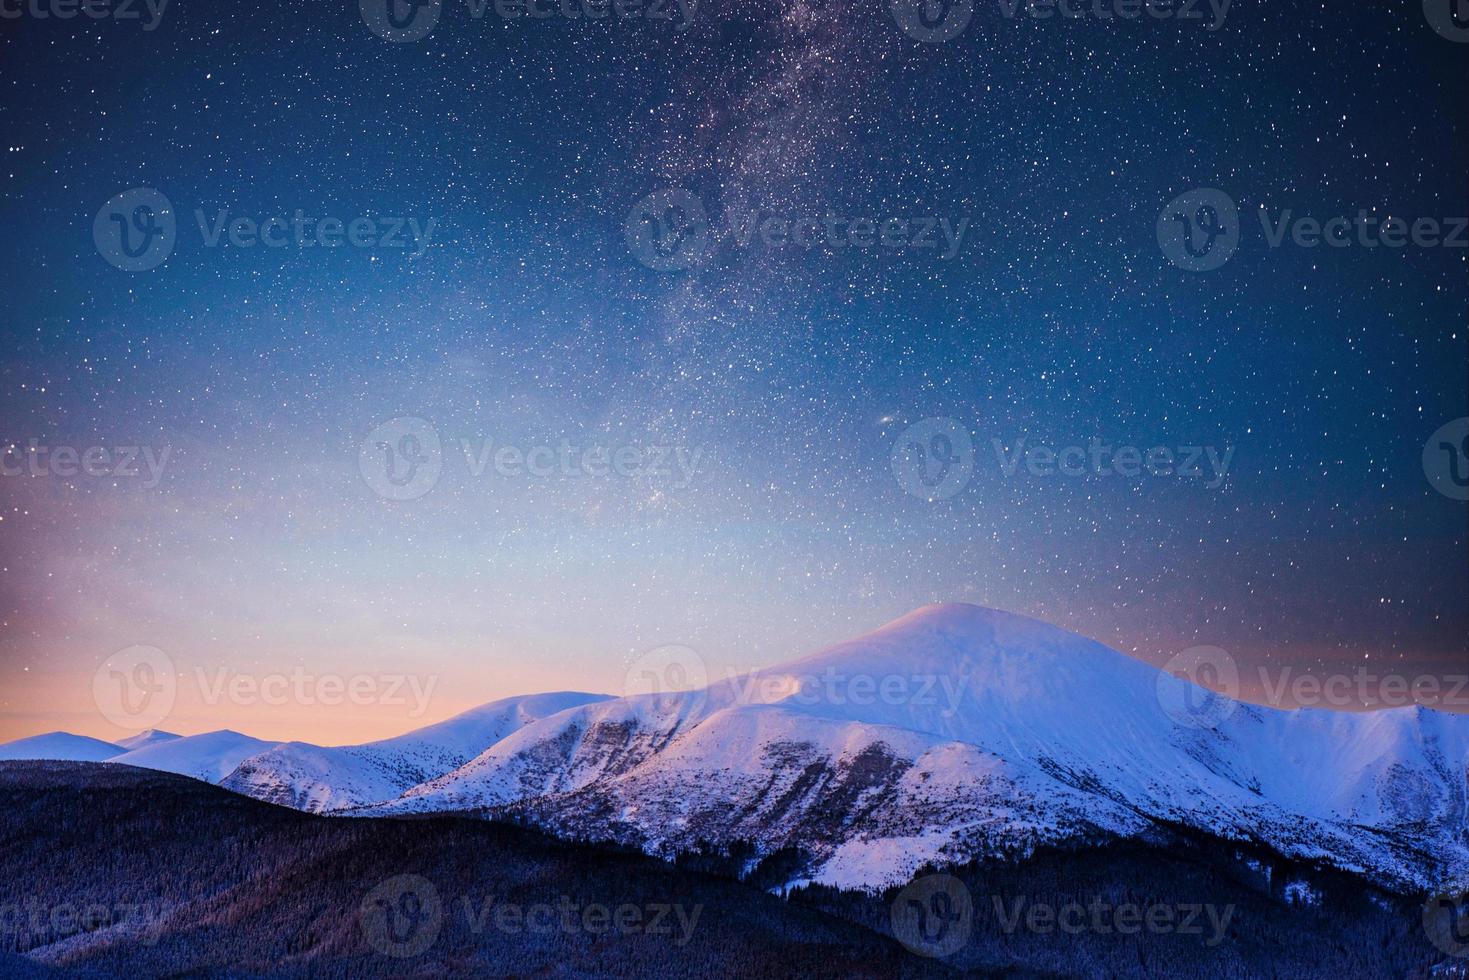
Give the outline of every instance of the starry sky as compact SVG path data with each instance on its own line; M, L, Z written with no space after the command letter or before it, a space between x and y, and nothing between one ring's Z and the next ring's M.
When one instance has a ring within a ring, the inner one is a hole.
M0 475L0 740L58 728L109 738L126 734L92 704L93 673L115 652L140 644L166 651L181 672L392 674L437 678L431 706L411 720L401 707L215 703L184 695L162 728L338 742L384 737L506 694L561 688L621 692L629 664L665 643L694 649L713 675L773 662L852 636L931 601L965 600L1041 617L1159 665L1196 644L1224 648L1243 665L1450 675L1469 660L1467 510L1424 477L1424 442L1466 411L1466 250L1270 247L1253 212L1450 218L1467 214L1464 89L1469 50L1431 30L1418 4L1235 3L1220 31L1195 22L1007 19L998 3L976 3L968 29L942 44L917 41L870 0L704 0L692 19L505 19L447 0L431 35L399 44L374 35L355 4L219 4L174 0L159 22L0 20L0 436L12 447L145 447L168 456L158 475ZM194 215L434 219L428 248L210 246ZM1005 473L993 445L1084 445L1229 449L1226 478ZM942 221L965 230L958 250L743 240L730 214ZM1226 190L1243 215L1238 251L1222 269L1189 273L1164 256L1156 227L1166 204L1200 187ZM100 208L131 188L155 188L173 205L178 240L161 266L133 273L109 265L93 234ZM505 473L472 465L487 439L492 448L574 447L698 457L694 473ZM665 270L639 260L639 202L670 188L693 196L710 218L696 262ZM971 437L961 487L928 500L900 471L905 432L944 419ZM440 449L386 440L402 458L428 451L438 471L426 493L398 500L370 475L379 427L407 417L428 423Z

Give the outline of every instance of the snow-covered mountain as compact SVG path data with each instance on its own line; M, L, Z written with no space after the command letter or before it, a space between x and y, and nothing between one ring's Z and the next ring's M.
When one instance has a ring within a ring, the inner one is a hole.
M243 759L266 750L278 744L247 736L228 729L203 734L156 741L141 748L108 758L108 762L171 772L210 782L218 782L235 769Z
M155 729L150 729L133 736L116 740L115 744L127 751L131 751L179 739L179 735Z
M411 787L454 770L515 731L531 723L566 710L608 698L604 695L567 692L515 697L480 706L445 721L393 738L354 746L323 747L301 742L286 743L243 760L221 783L225 787L256 798L312 812L324 812L394 799Z
M0 746L0 759L103 760L184 774L296 809L367 817L464 810L525 820L562 835L619 841L665 855L704 844L752 843L764 854L791 847L807 856L806 878L842 886L876 888L907 880L924 865L1027 853L1039 845L1147 835L1161 824L1181 824L1340 868L1404 892L1469 884L1469 717L1415 707L1356 714L1313 709L1285 711L1229 702L1093 641L1024 617L957 603L923 608L866 636L787 663L683 693L616 698L571 692L505 699L397 738L345 747L269 743L227 731L183 738L145 732L134 749L57 732ZM1200 702L1211 724L1180 723L1177 705Z
M58 731L24 738L0 745L0 761L37 760L92 762L107 760L124 753L125 749L119 745L93 738Z
M1042 843L1145 834L1160 822L1176 822L1364 874L1387 887L1410 890L1469 880L1469 718L1415 707L1360 714L1233 705L1214 726L1180 725L1165 707L1204 692L1095 642L1025 617L961 604L926 607L866 636L788 663L682 694L630 697L585 704L526 725L457 770L414 787L396 801L354 812L363 815L474 809L531 820L557 833L627 842L663 854L709 842L749 841L768 852L791 845L810 855L809 878L848 887L876 887L905 880L924 864L1027 851Z

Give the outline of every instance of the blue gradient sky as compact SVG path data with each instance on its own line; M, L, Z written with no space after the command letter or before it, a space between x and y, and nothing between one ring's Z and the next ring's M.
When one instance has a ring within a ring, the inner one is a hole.
M1466 510L1425 481L1420 455L1430 433L1466 412L1464 251L1269 248L1248 213L1464 215L1464 51L1427 30L1416 9L1325 11L1308 4L1236 9L1219 33L1173 24L1012 23L984 6L965 35L943 46L911 42L879 6L708 3L685 33L665 24L469 23L460 8L425 42L397 45L372 37L351 5L298 14L180 5L150 34L122 25L20 21L4 32L0 412L11 444L168 447L161 480L0 477L0 739L60 728L112 738L123 733L92 705L91 676L117 650L146 643L188 671L406 673L437 679L428 716L408 720L401 709L203 704L185 697L163 728L344 741L391 734L498 696L544 689L621 690L628 665L647 648L684 643L719 673L782 659L868 629L931 600L966 600L1036 615L1158 664L1197 643L1223 647L1245 663L1446 674L1464 665L1469 627ZM779 215L945 216L970 222L958 256L732 247L692 272L657 272L637 263L624 240L624 217L649 192L687 188L719 215L750 201ZM204 248L192 213L435 217L436 241L421 258L376 249ZM1232 447L1225 484L1161 478L1005 476L990 446L1030 443ZM678 446L705 462L686 488L662 479L471 476L458 445ZM1154 235L1160 208L1196 186L1225 188L1247 213L1245 243L1225 269L1189 275L1166 263ZM166 265L134 275L110 267L93 247L92 219L111 196L134 187L157 187L177 208L181 240ZM402 415L428 419L445 444L443 476L418 500L386 501L362 478L358 448L374 427ZM977 446L973 478L957 495L932 503L906 493L889 464L894 441L913 422L954 418Z

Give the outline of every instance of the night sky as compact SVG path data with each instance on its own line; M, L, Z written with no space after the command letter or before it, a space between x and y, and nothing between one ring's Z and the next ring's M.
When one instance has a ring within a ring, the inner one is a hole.
M428 721L506 694L548 689L621 690L628 664L663 643L696 649L712 675L772 662L857 634L932 600L964 600L1038 616L1158 664L1195 644L1225 648L1242 664L1446 674L1464 670L1469 620L1466 508L1425 477L1424 443L1466 410L1466 249L1271 246L1255 213L1448 219L1466 214L1468 46L1436 34L1418 4L1237 3L1216 32L1204 21L1007 18L998 2L976 2L968 29L944 43L915 41L881 3L705 0L692 18L506 19L446 0L435 31L399 44L374 35L355 3L237 5L174 0L159 21L0 19L0 421L13 463L30 447L145 447L168 455L159 475L0 475L0 739L59 728L115 738L90 699L97 665L135 643L165 649L182 671L411 671L441 678ZM429 247L209 245L195 216L434 220ZM164 728L348 741L412 728L390 709L183 705ZM1006 473L996 449L1029 446L1207 447L1229 456L1226 476ZM1171 263L1157 237L1164 206L1202 187L1223 190L1240 211L1238 249L1222 268L1193 272ZM178 229L168 260L144 272L114 268L97 247L109 200L136 187L161 192ZM501 445L698 459L697 472L472 472L485 440ZM406 500L370 475L379 451L436 462L432 486ZM741 238L740 215L814 220L807 242ZM666 239L644 213L672 193L710 218ZM933 249L863 233L891 217L935 228ZM914 441L931 484L905 470ZM829 213L853 236L828 245ZM951 257L940 228L965 229Z

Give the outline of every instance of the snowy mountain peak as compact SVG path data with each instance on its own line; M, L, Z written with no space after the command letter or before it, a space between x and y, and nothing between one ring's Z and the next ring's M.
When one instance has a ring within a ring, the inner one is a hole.
M198 735L161 740L110 758L109 762L171 772L211 782L218 782L236 768L242 760L272 747L275 743L260 740L229 729L224 729Z
M1038 846L1146 835L1160 826L1187 825L1220 837L1266 843L1288 856L1327 863L1404 892L1469 881L1469 718L1418 707L1355 714L1308 708L1285 711L1232 702L1207 724L1184 724L1168 703L1183 692L1202 693L1183 681L1092 640L1022 615L961 603L926 606L855 639L695 690L614 698L570 692L503 699L392 739L341 747L264 743L230 731L166 740L132 750L58 733L0 747L0 758L75 758L82 751L110 761L185 773L264 800L305 810L369 816L463 810L524 820L572 837L613 840L664 855L709 843L803 854L803 877L836 885L875 888L906 880L921 867L1029 852Z
M267 801L313 812L326 812L391 800L413 787L453 771L516 731L539 720L587 704L608 700L608 696L575 692L558 692L507 698L479 706L444 721L393 738L357 745L325 747L302 742L285 743L243 760L221 782L227 788Z
M1058 628L1040 620L1004 610L965 602L952 601L932 603L915 609L873 631L874 634L888 631L917 628L942 630L947 629L965 632L1007 624L1026 624L1050 630Z
M833 884L878 887L903 880L921 866L1024 851L1044 843L1144 834L1159 824L1188 824L1217 835L1271 842L1284 853L1335 864L1397 888L1431 886L1469 875L1464 777L1469 759L1469 719L1427 710L1350 714L1310 709L1287 712L1238 703L1212 727L1181 726L1164 702L1181 680L1087 638L1024 616L958 602L918 609L859 638L693 691L607 700L565 711L525 726L456 770L409 789L401 798L364 812L395 813L471 810L511 815L572 836L613 839L661 854L709 842L752 842L767 852L792 847L810 855L809 878Z
M26 760L73 761L83 762L108 760L126 751L119 745L101 740L60 731L56 731L13 741L0 746L0 761Z
M182 737L176 734L155 729L149 729L132 736L117 740L116 744L129 751L156 744L172 741Z

